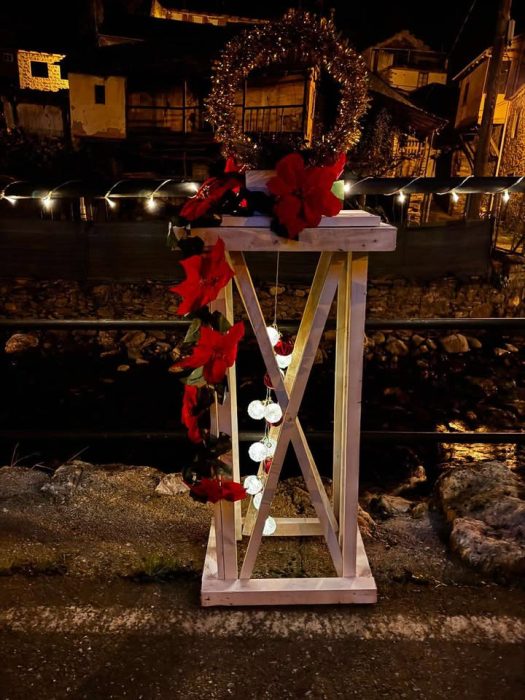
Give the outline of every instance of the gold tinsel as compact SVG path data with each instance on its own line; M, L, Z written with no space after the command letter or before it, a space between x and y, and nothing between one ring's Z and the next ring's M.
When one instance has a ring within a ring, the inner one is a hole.
M251 167L256 167L260 145L244 133L236 113L235 101L236 91L242 87L243 82L252 71L275 64L300 64L324 69L340 86L340 99L333 129L311 144L315 162L321 164L333 160L336 154L347 150L359 140L360 132L359 120L367 108L368 102L367 68L363 58L352 49L345 40L338 35L333 21L329 19L320 19L307 12L291 9L280 20L245 31L229 42L214 65L212 76L212 89L206 103L209 121L214 127L217 140L223 143L223 151L226 156L233 156L241 164Z

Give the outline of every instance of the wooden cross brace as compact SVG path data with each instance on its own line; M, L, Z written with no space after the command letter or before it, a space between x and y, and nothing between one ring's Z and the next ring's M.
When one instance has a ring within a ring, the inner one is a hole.
M230 261L236 274L235 281L256 337L270 379L283 413L283 420L277 434L277 444L259 508L248 544L240 574L241 579L251 579L257 554L261 543L264 525L269 513L289 443L293 444L300 467L338 576L343 576L343 559L338 540L338 524L323 485L298 417L298 412L321 338L339 282L342 278L347 256L343 254L327 252L321 254L309 297L302 318L292 356L291 363L284 379L277 364L274 352L267 333L266 324L243 254L239 252L229 252Z

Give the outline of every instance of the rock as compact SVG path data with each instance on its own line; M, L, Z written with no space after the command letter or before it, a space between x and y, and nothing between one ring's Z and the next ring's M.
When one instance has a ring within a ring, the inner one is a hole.
M522 497L523 485L518 476L499 461L488 461L480 464L450 469L437 483L437 493L443 512L452 526L450 541L452 548L468 563L487 573L515 576L525 574L525 502Z
M412 502L399 496L389 495L384 494L379 496L375 496L371 498L368 505L371 510L384 518L388 518L407 513L412 509Z
M386 351L395 356L405 356L409 354L409 349L406 343L402 340L398 338L392 337L387 341L386 346Z
M414 519L421 519L427 514L428 510L428 502L420 502L414 506L410 512L411 517Z
M448 354L452 354L468 352L470 349L469 344L467 339L464 335L460 334L452 334L440 339L441 344L443 348Z
M296 297L302 298L306 296L307 294L307 292L305 290L301 289L296 289L294 293Z
M176 495L189 492L189 487L183 480L181 473L172 473L164 476L155 488L155 492L162 495Z
M0 469L0 501L16 497L21 497L31 495L39 495L41 489L45 484L49 482L50 477L43 472L38 470L24 467L14 466L5 466Z
M130 370L130 365L124 364L122 364L117 367L117 371L120 372L126 372Z
M475 377L467 376L466 380L472 385L479 388L484 396L492 396L498 393L498 386L494 380L490 378L486 377Z
M122 342L128 347L135 348L139 348L143 344L146 339L146 334L141 331L131 331L122 336Z
M425 338L417 334L414 334L411 339L414 346L417 348L423 344L425 342Z
M435 350L437 349L437 345L434 340L430 339L427 339L426 344L430 350Z
M380 331L376 331L371 335L371 339L372 339L375 345L380 345L384 343L385 343L386 339L385 334Z
M473 349L481 349L483 346L480 340L474 337L468 336L467 335L467 340L470 348Z
M494 347L494 354L498 357L504 356L508 354L509 354L509 350L505 348L496 347L495 349Z
M276 295L280 295L285 292L285 287L283 286L272 286L269 288L269 292L272 296Z
M81 485L84 469L91 469L93 465L78 460L74 460L59 467L53 475L50 481L42 486L41 492L52 497L60 502L65 503Z
M505 344L505 349L512 353L516 353L520 351L519 350L515 345L508 343Z
M36 336L29 334L18 333L11 336L7 341L5 345L5 350L6 354L12 354L20 352L24 352L30 349L36 348L39 344L39 340Z

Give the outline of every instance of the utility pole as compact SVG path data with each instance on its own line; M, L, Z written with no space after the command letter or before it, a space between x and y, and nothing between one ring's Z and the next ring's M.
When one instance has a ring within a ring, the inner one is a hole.
M512 0L500 0L494 40L486 78L485 100L477 147L475 155L473 172L474 176L484 176L491 174L487 172L488 168L493 123L498 91L498 85L507 39ZM479 218L482 194L471 194L467 210L467 218L475 219Z

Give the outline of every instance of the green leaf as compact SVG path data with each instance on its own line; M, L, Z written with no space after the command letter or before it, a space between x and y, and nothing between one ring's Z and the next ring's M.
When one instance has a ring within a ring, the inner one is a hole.
M231 325L224 315L218 311L215 311L212 315L212 324L214 329L222 333L227 332L231 327Z
M203 366L198 368L194 369L192 373L187 377L180 380L185 384L191 386L203 386L207 384L207 383L203 376Z
M183 345L188 345L197 343L200 333L200 329L202 322L200 318L195 318L190 325L186 334L183 341Z

